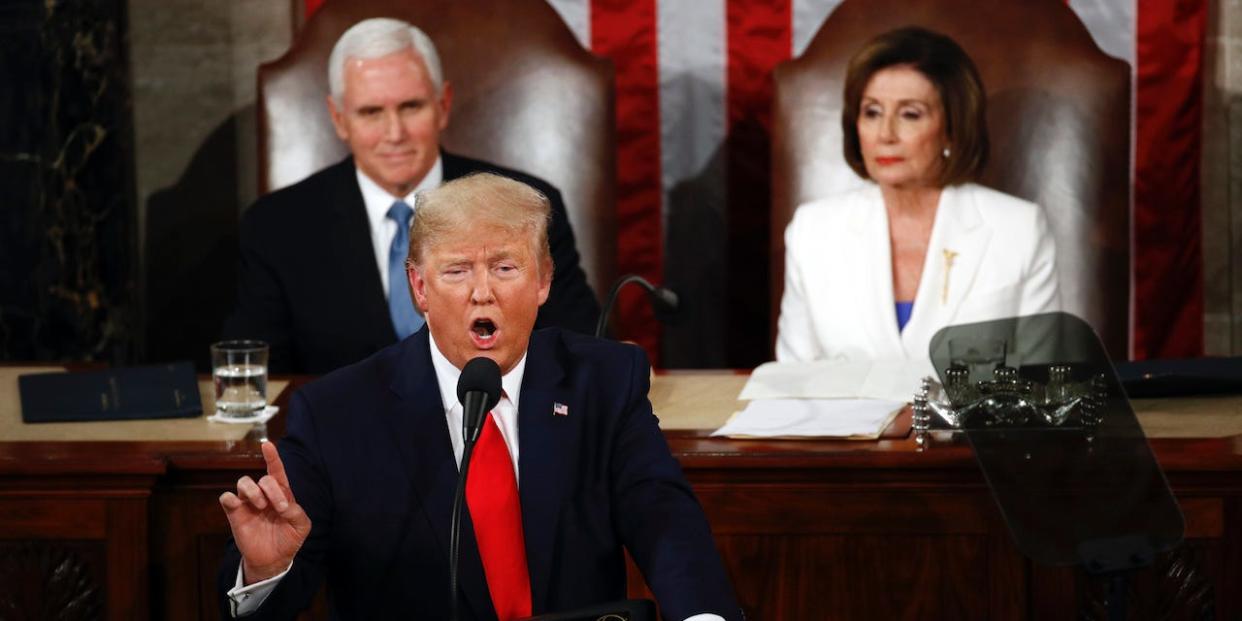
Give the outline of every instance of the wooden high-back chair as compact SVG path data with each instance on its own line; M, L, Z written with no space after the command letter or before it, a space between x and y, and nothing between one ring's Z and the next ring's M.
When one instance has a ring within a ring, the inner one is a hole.
M784 281L784 231L798 205L859 183L843 156L841 122L843 85L849 57L870 38L901 26L918 25L946 34L958 42L977 65L986 91L991 158L979 183L1039 204L1046 210L1055 236L1063 308L1082 317L1097 331L1114 360L1128 359L1130 276L1130 67L1102 52L1066 3L1055 0L938 0L920 3L903 0L846 0L829 16L802 56L779 65L775 71L772 208L772 322L776 323Z
M452 152L481 159L542 177L561 191L575 235L582 266L595 293L602 295L613 280L615 268L615 152L612 65L582 49L556 12L543 1L495 2L487 0L353 0L327 2L308 20L285 56L260 66L258 80L260 192L268 192L296 182L345 156L349 150L335 135L325 103L328 94L327 61L333 45L347 28L367 17L392 17L405 20L425 31L437 46L446 80L453 84L454 96L448 129L442 137L442 146Z

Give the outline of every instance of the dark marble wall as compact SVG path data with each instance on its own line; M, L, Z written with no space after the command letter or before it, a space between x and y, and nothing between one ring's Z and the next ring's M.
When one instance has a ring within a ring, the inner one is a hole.
M102 360L122 363L133 358L136 321L134 167L125 46L125 4L123 0L5 0L0 3L0 243L0 360Z

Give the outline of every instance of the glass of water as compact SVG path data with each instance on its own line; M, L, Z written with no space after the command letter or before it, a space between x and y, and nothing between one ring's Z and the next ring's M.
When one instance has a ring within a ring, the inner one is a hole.
M265 342L256 340L233 340L212 344L211 349L216 410L225 416L242 418L253 416L263 410L267 404L267 371L269 348Z

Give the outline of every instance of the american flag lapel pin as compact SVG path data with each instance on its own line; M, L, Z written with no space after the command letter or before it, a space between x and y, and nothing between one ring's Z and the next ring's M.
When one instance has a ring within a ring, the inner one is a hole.
M553 415L560 416L568 416L568 406L564 404L556 402L558 403L554 403L553 410Z

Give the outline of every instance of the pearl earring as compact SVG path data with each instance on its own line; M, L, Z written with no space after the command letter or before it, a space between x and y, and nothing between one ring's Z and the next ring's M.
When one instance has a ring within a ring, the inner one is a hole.
M943 150L942 154L945 159L949 158L951 154L950 148L946 146Z

